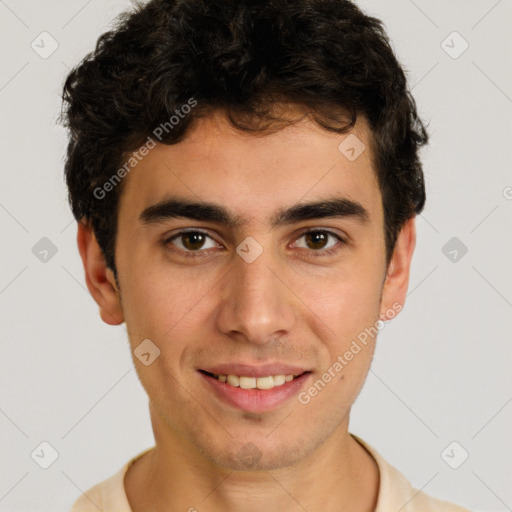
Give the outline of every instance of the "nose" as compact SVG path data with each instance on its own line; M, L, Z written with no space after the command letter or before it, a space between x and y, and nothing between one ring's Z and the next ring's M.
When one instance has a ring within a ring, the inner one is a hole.
M221 296L217 320L219 330L225 335L255 344L266 344L279 338L286 337L293 330L296 320L297 306L299 302L293 291L293 285L287 284L285 265L270 249L265 249L257 259L249 263L237 255L234 256L232 271L228 273L227 279L219 291Z

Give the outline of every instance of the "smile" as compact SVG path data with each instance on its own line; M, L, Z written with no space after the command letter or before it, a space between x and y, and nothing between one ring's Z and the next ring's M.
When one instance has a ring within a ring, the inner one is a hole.
M261 413L273 410L291 400L302 391L313 376L309 370L299 374L276 374L253 376L238 375L228 373L214 373L199 369L198 373L207 387L206 389L223 404L241 410L254 413Z
M243 389L256 389L266 390L281 386L287 382L291 381L300 375L282 375L284 374L276 375L272 375L260 377L255 377L220 374L213 374L206 372L204 372L221 382L226 383L234 387L239 387Z

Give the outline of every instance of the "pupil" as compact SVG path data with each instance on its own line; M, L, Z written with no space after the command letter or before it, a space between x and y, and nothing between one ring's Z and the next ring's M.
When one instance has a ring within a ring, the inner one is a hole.
M307 238L308 242L312 242L313 248L317 248L316 249L324 247L327 240L327 237L325 233L319 232L313 232L307 234ZM316 245L319 243L321 245Z
M200 233L187 233L184 237L185 242L184 245L189 249L200 249L204 242L204 237L205 236Z

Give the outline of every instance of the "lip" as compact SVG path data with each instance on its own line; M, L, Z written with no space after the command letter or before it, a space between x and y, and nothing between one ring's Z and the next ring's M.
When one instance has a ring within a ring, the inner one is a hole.
M308 372L303 373L293 380L268 390L252 389L243 389L238 387L234 387L227 383L223 383L202 371L198 371L198 373L214 395L224 403L241 410L254 413L261 413L273 410L295 397L311 378L312 373ZM246 375L245 376L261 376L282 374L285 372L267 373L256 375ZM268 367L265 367L265 371L268 371ZM236 373L230 373L234 375L240 375ZM293 374L291 371L288 375ZM244 377L244 373L240 374Z
M296 366L287 365L282 363L274 363L258 366L243 364L235 364L231 363L200 369L202 370L217 375L231 375L253 377L261 377L279 375L298 375L310 371L310 370Z

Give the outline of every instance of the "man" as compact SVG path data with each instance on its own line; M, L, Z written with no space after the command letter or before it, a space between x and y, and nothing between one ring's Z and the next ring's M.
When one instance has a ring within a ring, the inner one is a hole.
M125 321L138 375L149 398L155 446L129 461L115 475L87 491L74 503L73 512L95 510L122 512L309 510L366 512L464 510L417 491L367 443L348 432L350 410L369 371L379 328L403 309L415 239L414 216L423 210L425 193L418 151L428 138L381 24L345 0L255 1L154 0L121 17L116 28L100 37L95 51L70 73L64 87L65 121L71 133L65 169L71 205L78 224L78 244L88 286L104 322L115 326Z

